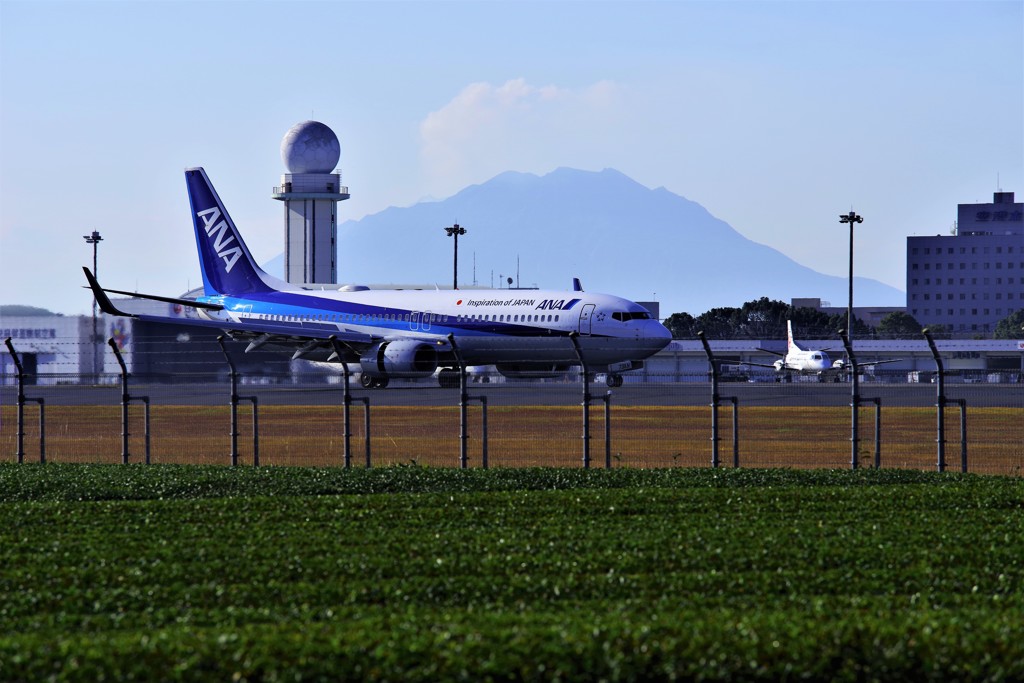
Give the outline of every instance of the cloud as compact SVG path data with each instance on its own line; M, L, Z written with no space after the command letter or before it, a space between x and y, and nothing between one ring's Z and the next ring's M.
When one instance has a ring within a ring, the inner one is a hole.
M609 134L619 114L620 88L612 82L602 81L580 89L562 88L554 85L534 86L519 77L499 85L481 82L468 85L444 106L428 115L420 124L420 157L427 191L441 196L508 170L541 172L560 165L584 165L595 140Z

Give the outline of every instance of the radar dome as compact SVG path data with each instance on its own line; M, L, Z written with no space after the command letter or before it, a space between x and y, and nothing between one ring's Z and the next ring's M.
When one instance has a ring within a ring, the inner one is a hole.
M325 124L315 121L304 121L291 128L284 137L281 144L281 155L288 172L295 174L308 173L331 173L336 167L340 158L340 143L334 132Z

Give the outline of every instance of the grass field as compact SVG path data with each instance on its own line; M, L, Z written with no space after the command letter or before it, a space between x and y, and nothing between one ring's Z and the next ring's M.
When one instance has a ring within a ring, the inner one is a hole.
M580 680L1022 680L1024 671L1024 479L899 470L862 471L677 468L646 470L388 468L362 469L4 464L0 470L0 680Z
M850 409L846 407L786 407L742 406L739 413L740 464L745 467L842 468L850 464ZM711 410L707 407L615 407L611 418L612 466L648 467L709 466L711 461ZM582 423L580 406L544 407L490 407L488 450L492 467L580 466L582 461ZM371 461L376 465L415 463L451 467L459 465L459 415L457 407L392 407L376 406L371 409ZM317 466L341 465L343 461L342 417L339 406L263 406L259 410L260 458L262 464ZM152 409L152 462L187 464L228 464L230 449L228 406L157 405ZM120 408L116 406L53 406L47 406L47 455L50 462L121 462ZM972 407L968 414L968 451L970 472L1019 475L1024 469L1024 409ZM882 415L881 461L884 468L935 469L937 457L935 408L884 407ZM960 469L960 413L949 408L945 419L947 467ZM867 467L874 463L874 408L860 410L860 464ZM598 404L591 411L591 458L594 467L604 465L604 412ZM1 412L0 448L6 459L16 452L15 408L7 405ZM481 465L482 439L480 407L469 411L469 465ZM732 465L732 409L721 407L719 456L723 465ZM359 405L352 407L352 463L365 464L363 413ZM251 407L239 407L239 450L242 462L252 462ZM131 461L138 462L144 457L142 409L131 407ZM38 460L38 426L33 405L26 412L26 459Z

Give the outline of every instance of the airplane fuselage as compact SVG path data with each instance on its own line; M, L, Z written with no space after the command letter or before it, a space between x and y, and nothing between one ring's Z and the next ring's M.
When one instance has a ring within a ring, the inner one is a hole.
M826 352L815 350L798 350L787 353L783 361L784 369L804 373L819 373L833 368L832 362Z
M256 324L267 333L291 337L301 332L321 339L333 334L344 339L355 333L390 341L412 337L441 344L452 334L466 363L518 362L525 358L538 362L575 362L577 358L568 334L574 332L589 364L601 365L646 358L664 347L670 337L668 330L637 304L616 296L576 291L534 290L455 290L433 291L384 290L353 291L298 290L265 292L242 297L218 296L199 297L199 301L222 305L222 311L195 310L200 319L230 323Z

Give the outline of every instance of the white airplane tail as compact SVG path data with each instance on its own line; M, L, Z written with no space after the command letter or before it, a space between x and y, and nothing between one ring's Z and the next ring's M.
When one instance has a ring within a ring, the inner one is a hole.
M795 351L802 351L805 350L795 342L793 333L792 328L792 324L791 320L787 320L787 325L788 341L787 352L792 353Z

